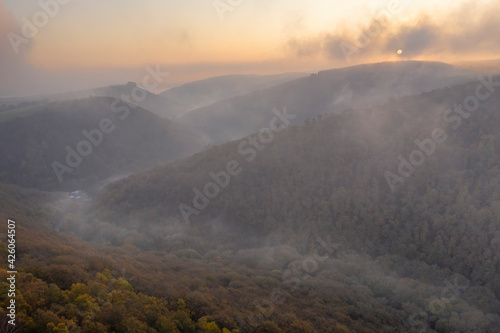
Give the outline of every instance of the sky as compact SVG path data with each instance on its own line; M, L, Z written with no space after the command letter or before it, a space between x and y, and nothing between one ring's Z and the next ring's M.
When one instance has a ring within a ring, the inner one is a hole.
M286 72L312 72L362 63L408 59L449 61L499 58L500 44L500 21L497 17L500 0L461 1L355 0L110 0L0 0L0 96L30 95L65 90L75 90L139 80L145 75L145 66L159 66L170 74L161 85L162 89L189 81L225 74L274 74Z

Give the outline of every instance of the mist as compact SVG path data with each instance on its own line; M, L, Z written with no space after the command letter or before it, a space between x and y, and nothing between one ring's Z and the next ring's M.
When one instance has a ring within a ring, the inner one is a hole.
M309 3L218 1L186 5L180 2L120 3L76 2L61 9L38 35L17 51L12 46L12 33L23 35L23 22L34 17L30 10L58 6L64 0L47 0L29 4L7 1L0 5L0 228L0 295L0 330L29 332L314 333L332 332L497 333L500 322L500 48L497 1L445 3L313 1Z

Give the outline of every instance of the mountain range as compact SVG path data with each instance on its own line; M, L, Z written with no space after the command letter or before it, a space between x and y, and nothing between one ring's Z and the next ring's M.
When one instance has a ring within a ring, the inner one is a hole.
M141 108L110 97L92 97L70 101L51 102L21 110L0 113L0 154L5 157L0 161L0 181L30 188L75 190L84 188L109 177L128 174L199 151L205 144L201 136L188 128L157 116ZM16 117L1 121L4 114L15 112Z
M1 223L16 220L16 256L19 330L30 332L211 332L215 333L418 332L497 332L500 322L500 77L471 66L454 66L437 62L404 61L362 65L310 74L295 73L272 76L225 76L194 82L155 95L132 83L52 96L0 99L0 175ZM9 249L5 229L0 230L0 257L7 263ZM134 91L147 97L141 103L128 98ZM6 312L0 309L0 329L5 322ZM7 308L7 297L0 298L1 309ZM9 275L2 266L0 276L5 281Z
M181 121L198 129L219 143L244 137L258 131L269 121L274 108L282 109L285 105L290 113L296 115L294 123L299 124L307 119L326 114L340 113L350 108L355 108L379 105L391 98L425 92L455 84L467 82L476 76L473 72L442 63L409 61L405 62L370 64L319 72L308 77L298 79L270 88L231 98L184 114L180 117Z

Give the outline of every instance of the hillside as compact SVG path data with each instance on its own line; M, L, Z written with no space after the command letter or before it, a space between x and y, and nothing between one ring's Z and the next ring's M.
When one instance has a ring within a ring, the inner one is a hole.
M259 130L267 124L272 116L273 107L281 110L285 105L291 114L298 115L294 120L294 124L300 124L306 119L326 114L339 113L351 108L356 108L382 104L391 98L425 92L459 83L463 83L474 77L472 73L443 63L407 61L402 62L370 64L319 72L308 77L298 79L267 89L221 101L209 106L197 109L183 115L180 120L199 129L219 143L244 137Z
M300 267L313 258L290 246L270 246L232 251L223 246L214 251L212 241L202 232L197 235L169 231L163 241L170 249L148 249L152 235L157 239L164 237L165 229L143 224L152 234L146 237L137 231L96 219L91 223L81 214L86 208L63 193L46 193L0 184L0 199L5 205L0 215L3 226L9 218L16 221L16 279L17 329L23 332L46 333L57 331L115 332L232 333L273 332L278 333L360 332L364 333L414 331L422 324L422 315L415 316L416 306L408 303L408 297L414 297L413 290L417 286L422 298L438 294L442 288L411 278L401 278L397 269L402 263L398 258L380 257L376 261L347 249L338 250L326 234L320 247L321 257L313 256L321 266L305 271ZM8 284L4 282L0 286L3 297L0 297L0 327L5 328ZM415 264L411 266L432 272L436 278L446 279L448 273L438 268ZM83 236L92 226L98 229L94 243L86 243L74 235ZM461 309L481 318L482 313L460 299ZM0 259L7 263L7 244L0 240ZM10 275L2 267L0 275L5 281ZM488 328L492 323L486 318L479 327ZM0 233L1 239L8 239L3 227ZM114 242L121 237L126 237L121 245ZM322 253L329 253L331 258L325 258Z
M308 74L302 73L287 73L275 75L229 75L205 79L188 83L181 86L172 88L160 94L161 95L182 105L186 112L237 96L247 94L259 90L265 89L302 77L308 76Z
M485 78L424 93L395 97L369 107L352 107L343 113L315 117L298 126L292 123L286 128L285 118L271 112L260 132L131 176L108 185L103 192L87 200L62 192L43 192L0 183L0 199L6 206L0 213L3 226L7 219L16 219L18 242L18 319L23 332L53 332L53 331L205 333L496 332L500 324L500 77ZM24 105L23 113L0 123L6 180L13 179L24 187L83 189L107 177L125 175L127 168L142 168L159 163L162 156L184 156L182 149L199 149L201 142L188 128L112 99L97 97L65 102ZM102 141L92 146L92 154L85 157L60 185L47 157L63 150L59 162L65 163L66 146L83 149L82 140L101 141L95 130L103 132ZM6 262L5 228L0 230L0 258ZM5 310L0 310L0 328L5 321ZM466 111L477 98L477 111ZM5 269L0 269L4 281L8 276ZM8 298L0 298L3 309Z
M482 311L483 324L499 323L500 305L500 227L499 223L500 177L498 166L500 159L500 89L488 86L497 90L482 102L473 114L463 113L467 118L451 112L455 105L470 100L478 91L485 93L485 87L477 90L480 80L419 95L403 97L374 108L354 110L307 123L276 134L274 140L265 144L257 139L254 149L249 138L219 146L194 156L126 179L110 185L97 203L100 217L108 221L119 220L120 226L140 230L140 221L167 228L186 225L186 215L192 226L189 233L199 233L219 244L251 247L288 245L307 253L316 240L327 235L344 248L377 258L391 257L399 263L395 269L401 277L411 278L438 286L444 282L433 274L439 270L458 275L464 282L457 299L471 307L467 310L455 301L437 315L429 304L444 302L424 288L407 300L425 314L425 326L440 332L452 332L463 324L467 331L494 332L493 328L479 327L478 322L469 320L470 311ZM220 173L224 170L233 170L228 187ZM458 313L459 318L469 318L456 323L452 313ZM215 190L216 176L210 172L218 173L219 191ZM151 246L163 247L160 239ZM500 78L495 76L494 81L498 87Z
M5 332L24 332L41 333L64 332L122 332L126 331L145 332L205 332L222 324L236 327L236 323L224 319L225 306L207 308L209 303L199 302L197 306L203 306L218 320L216 325L213 317L204 315L200 310L195 314L183 299L185 292L163 281L156 276L148 276L147 271L153 267L160 268L161 276L166 280L179 279L169 268L173 265L184 266L182 259L162 260L159 256L139 251L133 247L114 247L87 243L72 235L59 233L50 227L54 223L65 223L58 202L67 199L65 193L51 193L22 189L15 186L0 184L0 200L3 204L0 219L2 226L7 226L7 220L13 219L15 223L16 252L15 256L16 282L16 328L7 330L7 313L9 284L5 282L10 275L4 267L0 268L1 283L0 288L0 331ZM0 229L0 259L7 263L7 227ZM205 274L213 274L212 268L204 267ZM72 202L72 212L78 210L78 203ZM234 333L238 331L227 329L223 332Z
M133 82L128 82L127 84L102 87L78 92L60 94L49 96L50 100L55 101L60 101L69 100L92 97L110 97L123 100L129 103L136 105L157 115L164 118L174 119L185 110L178 103L166 97L154 94L138 86Z
M173 119L186 110L178 103L166 97L155 94L138 86L133 82L128 82L127 84L107 86L98 88L79 91L38 96L7 98L0 98L0 112L5 111L12 111L12 115L20 109L24 109L30 106L39 106L51 102L58 102L95 97L108 97L124 101L132 105L136 105L153 113L163 118Z
M137 1L0 0L0 333L500 333L500 0L419 1L403 0L337 1L245 1L241 0Z
M94 183L112 176L118 176L137 171L199 151L205 143L196 133L183 126L161 118L141 108L132 106L111 98L96 97L85 99L50 103L29 107L23 110L6 111L0 114L0 118L14 111L18 112L14 117L5 119L0 124L0 153L3 157L0 161L0 182L16 184L25 187L73 190L85 188Z
M93 97L110 97L122 100L147 110L163 118L174 119L189 111L221 101L226 99L279 85L285 82L309 75L305 73L286 73L275 75L230 75L210 78L187 83L178 87L172 88L159 94L154 94L132 82L119 85L114 85L79 91L62 93L40 96L0 98L0 112L9 111L9 115L5 114L0 120L15 117L16 112L34 106L39 106L49 102L64 101Z

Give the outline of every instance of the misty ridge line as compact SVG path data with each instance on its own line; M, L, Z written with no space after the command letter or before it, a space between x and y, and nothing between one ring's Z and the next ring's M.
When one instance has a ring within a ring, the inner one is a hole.
M48 24L50 20L56 17L59 13L62 5L68 4L71 0L40 0L38 3L41 9L33 14L31 21L24 16L21 19L23 24L21 29L22 35L12 32L8 32L7 36L15 53L17 54L21 51L19 46L29 44L31 40L35 38L39 33L39 29L43 29Z
M423 165L426 159L434 155L438 146L443 144L447 141L449 137L443 128L438 127L433 129L430 136L421 141L417 139L413 141L418 148L413 150L409 155L407 159L400 155L398 157L399 165L397 169L397 174L387 170L384 174L387 183L392 192L396 190L398 186L402 184L415 173L417 168ZM453 109L449 108L442 114L442 120L447 124L454 124L450 126L454 131L458 130L462 125L464 120L469 119L473 112L477 111L481 104L487 101L496 90L495 88L500 86L500 82L493 81L493 76L491 73L487 78L481 76L475 89L475 93L464 98L461 104L454 104Z
M238 176L244 170L239 161L233 159L226 163L226 168L216 173L211 171L209 174L212 182L208 182L202 187L202 191L196 187L192 189L194 195L192 201L192 206L182 203L179 206L180 213L185 224L190 224L190 217L193 215L199 215L201 211L207 208L212 200L216 198L230 183L232 178ZM244 160L248 163L253 162L257 156L258 152L263 150L274 141L274 133L279 133L286 129L290 124L290 120L294 119L298 115L289 114L285 105L282 113L274 107L272 111L275 116L269 121L269 127L262 128L256 135L245 138L239 143L237 150L240 156L247 156Z
M50 160L43 163L47 163L46 172L51 180L52 184L51 186L60 186L56 184L62 180L67 181L71 179L73 180L78 178L81 182L83 175L90 174L97 172L109 173L116 172L118 167L122 169L123 165L117 166L107 166L100 162L106 155L102 153L109 148L111 153L117 151L118 146L115 149L114 145L120 145L118 141L114 140L116 137L109 140L113 140L113 145L108 145L108 141L101 141L100 132L106 136L108 131L114 130L114 128L107 128L112 126L106 122L102 125L103 129L99 128L98 120L102 118L105 114L100 112L99 110L93 110L98 113L94 112L92 120L88 121L83 124L79 125L73 130L73 134L69 136L64 136L56 142L54 142L54 149L56 144L62 146L57 148L57 151L48 147L46 149L53 155L48 159ZM128 83L126 86L117 86L105 87L101 89L96 93L97 90L88 90L81 93L79 92L73 96L74 95L68 93L68 95L61 94L61 100L64 100L72 98L78 99L85 98L91 94L97 96L109 97L109 100L104 104L104 100L96 103L101 104L99 107L102 111L110 109L110 105L114 98L123 100L133 104L128 108L134 107L137 103L141 101L146 97L142 91L135 89L132 92L132 96L129 95L133 85ZM84 159L86 154L88 154L90 149L88 143L93 144L92 145L92 149L101 144L101 142L105 142L105 148L96 149L94 155L91 155L89 163L95 163L100 167L95 169L94 171L88 167L92 164L82 163L84 169L70 175L71 168L79 167L80 158ZM245 131L240 137L246 136L256 132L259 130L259 123L249 123L253 116L252 117L252 112L240 113L237 116L241 115L247 118L241 118L250 120L241 122ZM192 149L206 149L208 144L206 142L212 138L209 136L210 132L205 128L200 127L198 128L192 126L198 125L195 123L186 122L186 130L189 126L197 129L192 132L201 133L206 136L199 140L204 142L201 142L200 146ZM339 76L341 82L348 80L350 83L351 74L349 74L351 70L355 73L364 69L361 67L354 66L346 68L347 76ZM232 133L238 133L240 125L232 126L229 121L227 126L220 126L221 122L215 121L214 124L222 131L218 132L228 131L232 128L236 128ZM146 169L155 166L153 161L156 157L154 150L158 149L152 149L151 154L154 154L150 157L140 158L135 163L146 163L149 161L154 164L144 166ZM140 107L141 107L147 111L151 111L150 104L151 101L156 101L156 95L152 94L148 95L145 105L138 103ZM294 94L299 93L303 88L306 92L307 87L299 84L295 86L287 81L286 85L282 85L287 89L296 89ZM271 110L274 105L270 103L262 109L261 120L265 122L267 117L265 113L268 113L267 109ZM149 89L153 89L157 86L153 82L153 78L151 78L142 83ZM72 149L65 150L66 142L71 146L73 151L71 152L67 164L64 160L65 156ZM263 91L270 91L270 94L282 88L272 86L274 87L268 88ZM213 115L220 118L213 118L214 120L219 119L225 122L224 114L221 113ZM121 122L117 119L121 114L123 112L116 112L117 116L110 117L114 121ZM403 62L399 65L394 65L402 70L406 68L405 62ZM243 110L247 106L239 104L235 104L238 110ZM75 147L75 144L82 140L83 139L88 142L82 142L79 147ZM335 79L335 72L326 72L330 73L335 82L340 81ZM134 156L139 156L142 151L136 151ZM114 101L116 108L120 107L122 105ZM50 161L59 162L60 164L54 163L51 168ZM381 66L385 69L385 65L380 65L376 64L374 68ZM115 135L121 135L126 132L120 131ZM86 133L80 134L82 129L86 129ZM308 110L307 106L300 108L303 110ZM370 86L377 83L375 81L369 84ZM275 101L279 103L286 102L286 100L281 101ZM65 188L71 185L66 182ZM203 112L199 112L199 116L203 116ZM246 123L254 125L246 127ZM242 96L252 96L248 93ZM208 120L212 116L208 113ZM130 129L130 125L123 124ZM253 103L250 98L247 102ZM300 101L297 98L297 102L293 101L294 104ZM59 177L53 177L58 174L61 176ZM325 79L330 80L329 75ZM234 140L239 137L233 136ZM188 92L192 92L192 90L185 90ZM226 141L220 141L216 143L221 143ZM81 189L79 188L73 187L72 189ZM317 81L312 81L310 83L315 83ZM337 92L337 87L333 91ZM179 126L184 125L179 122ZM154 144L154 142L149 142L149 144ZM194 151L190 151L190 153L196 153ZM240 98L238 97L228 97L231 98ZM229 134L226 138L230 139ZM137 167L134 172L139 170ZM307 79L301 79L308 82ZM316 87L314 84L310 87ZM282 96L280 96L280 100L282 100ZM86 110L82 110L86 114ZM97 129L97 131L93 131L93 129ZM89 136L92 140L88 140ZM84 171L84 173L80 173L80 171ZM323 96L319 99L322 100ZM327 106L325 101L324 105ZM413 65L411 67L413 71ZM317 75L321 76L321 73ZM299 83L301 81L295 81ZM328 96L324 97L328 99ZM37 109L39 111L43 109ZM66 166L69 169L65 169ZM128 95L123 95L124 93ZM164 162L169 162L169 160ZM171 128L175 127L175 125ZM199 152L199 150L195 151Z
M110 134L115 131L116 126L110 118L104 117L98 123L97 127L90 130L83 129L81 132L85 138L78 142L75 149L68 145L65 148L67 153L65 159L66 165L56 160L51 163L52 168L60 184L64 181L63 176L66 173L72 174L74 170L80 166L84 158L92 154L95 148L99 147L104 141L105 134ZM145 101L148 96L148 91L158 88L159 84L162 83L164 78L171 74L161 71L158 64L154 69L149 65L145 69L148 73L143 78L142 83L146 91L137 86L133 87L130 95L122 93L121 98L115 98L111 104L110 109L112 113L117 114L119 119L123 121L128 118L131 110L138 107L137 103ZM154 83L149 83L152 78ZM117 106L122 102L123 106Z

